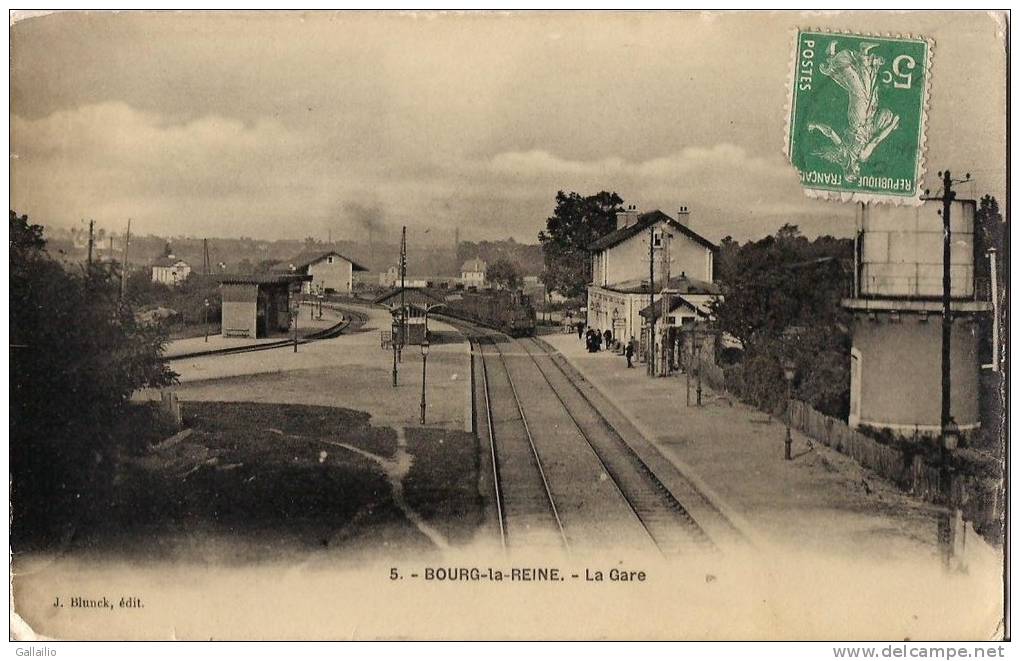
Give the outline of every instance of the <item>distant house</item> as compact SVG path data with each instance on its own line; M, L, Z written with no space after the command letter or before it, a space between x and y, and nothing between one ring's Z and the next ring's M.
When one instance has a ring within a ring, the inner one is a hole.
M618 338L635 337L647 341L643 336L646 321L652 318L659 319L665 311L667 323L656 326L659 333L668 325L679 325L708 317L708 302L720 293L713 281L713 261L717 246L688 227L688 209L682 207L676 220L659 210L641 213L632 207L617 214L617 229L591 244L589 248L592 258L592 279L588 289L587 323L592 328L611 329ZM649 283L650 256L654 261L655 283ZM661 310L661 294L669 297L668 310ZM656 295L656 310L648 309L653 291Z
M461 282L466 286L472 286L483 287L485 284L485 279L487 267L486 262L478 258L475 258L464 263L461 268Z
M272 270L277 273L291 273L311 276L310 280L302 282L302 293L332 293L351 294L353 290L353 272L358 271L368 271L365 267L334 251L308 252L300 254L290 261L276 265Z
M192 270L189 264L183 260L176 258L172 253L156 260L152 266L152 281L162 283L171 286L176 286L186 280Z
M398 286L400 279L400 270L398 265L392 265L383 273L379 273L379 284L384 287L394 287Z

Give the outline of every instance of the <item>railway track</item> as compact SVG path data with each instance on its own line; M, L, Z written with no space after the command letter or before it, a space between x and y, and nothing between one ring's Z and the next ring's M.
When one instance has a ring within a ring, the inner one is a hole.
M676 494L659 479L654 471L614 428L568 374L537 341L530 339L513 340L491 330L459 323L469 331L468 336L480 356L483 405L492 464L493 488L502 546L533 546L535 532L542 530L541 543L548 546L559 536L559 546L569 549L574 538L592 537L579 507L567 497L561 497L563 507L557 507L557 494L601 489L598 503L609 513L622 502L629 513L626 520L618 520L618 532L641 538L666 556L711 550L716 546ZM546 424L544 444L537 443L506 357L524 357L554 397L548 398L545 392L530 395L554 400L556 404ZM612 533L612 524L604 522L597 532L599 547L643 540L625 540ZM593 460L598 464L604 482L588 490L583 466ZM553 478L558 463L560 480L578 479L579 484L565 485ZM563 464L578 467L574 474L563 470ZM512 347L507 353L499 347L501 343ZM683 496L696 497L688 491ZM597 503L586 503L589 509Z
M360 329L368 321L368 316L364 314L345 307L333 304L323 304L324 308L344 312L345 316L344 320L330 327L316 331L298 339L297 344L301 345L320 340L335 338L345 331ZM231 355L255 352L294 346L294 340L290 338L272 342L181 354L165 357L166 362L199 357Z
M580 436L592 450L647 534L662 553L669 555L714 548L714 544L680 501L638 454L620 435L563 369L534 338L526 338L518 341L553 392Z
M549 486L548 480L518 393L503 356L491 335L480 334L471 339L481 358L482 383L488 436L492 461L494 494L499 524L500 540L503 547L542 548L554 547L565 548L569 546L562 522Z

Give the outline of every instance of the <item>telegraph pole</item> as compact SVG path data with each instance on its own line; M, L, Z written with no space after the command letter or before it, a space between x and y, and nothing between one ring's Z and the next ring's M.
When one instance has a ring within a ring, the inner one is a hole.
M663 330L664 338L660 363L664 375L669 374L670 364L668 358L669 351L667 347L667 341L669 338L669 328L668 315L670 311L671 303L671 299L669 291L669 283L671 276L671 263L670 251L672 235L665 231L665 228L660 235L662 242L661 251L664 263L663 267L664 275L663 273L664 285L662 295L662 302Z
M951 419L951 337L952 323L951 300L951 206L957 195L952 189L953 184L971 180L968 172L963 180L953 181L949 170L938 173L942 177L943 191L942 201L943 205L942 214L944 235L943 246L942 334L941 353L941 407L940 430L944 441Z
M940 518L938 526L938 538L944 566L948 570L953 553L954 537L961 532L955 529L958 525L958 509L954 506L950 460L950 453L955 449L958 442L959 431L951 415L951 339L952 323L951 300L951 207L956 195L952 188L953 184L971 180L969 172L963 180L953 181L949 170L938 173L942 177L943 191L942 199L943 239L943 268L941 362L940 473L940 489L946 510Z
M93 262L94 231L94 220L90 219L89 224L88 253L87 262L89 273L91 273Z
M951 358L951 225L951 204L955 196L952 187L951 174L948 170L941 174L943 178L943 207L942 211L944 235L943 248L943 280L942 305L943 303L941 354L941 417L940 422L941 434L944 438L951 415L951 380L950 376Z
M647 353L648 357L648 371L650 376L655 377L655 328L656 312L654 308L655 303L654 288L654 238L654 224L649 230L649 271L650 277L649 282L650 304L649 344Z
M398 359L402 359L402 348L406 335L405 281L406 277L406 226L402 226L402 230L400 256L401 297L400 322L400 331L401 341L398 350Z
M128 266L128 260L130 236L130 229L131 219L129 218L127 222L127 228L125 236L125 242L123 256L123 264L121 269L120 300L123 301L126 289L126 281Z

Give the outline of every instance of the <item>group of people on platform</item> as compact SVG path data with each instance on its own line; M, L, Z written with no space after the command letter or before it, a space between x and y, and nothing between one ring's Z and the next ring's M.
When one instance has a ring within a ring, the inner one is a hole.
M584 339L588 353L594 353L603 350L603 346L606 350L611 350L614 345L614 337L612 331L608 329L601 331L598 329L589 328L585 331L586 325L583 321L579 321L576 325L578 339ZM633 358L636 352L636 341L632 335L623 347L623 352L626 358L628 368L633 368Z

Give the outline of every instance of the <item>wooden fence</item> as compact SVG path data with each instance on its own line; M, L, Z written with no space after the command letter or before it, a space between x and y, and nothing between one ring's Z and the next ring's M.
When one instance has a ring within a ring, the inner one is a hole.
M864 467L893 482L902 489L929 502L938 502L942 500L941 480L942 476L939 466L930 464L922 454L882 443L850 428L846 423L818 412L804 402L793 400L789 406L790 426L812 438L850 457ZM997 480L953 471L950 480L952 501L964 511L964 517L973 522L976 529L990 538L999 539L1003 517L1003 504Z
M804 402L793 399L790 404L789 412L791 427L853 459L862 466L889 480L905 491L930 502L936 503L943 501L941 486L942 473L937 465L928 462L918 445L895 446L883 443L851 428L842 421L820 413ZM953 501L964 511L964 515L987 539L1001 539L1004 510L1001 485L998 480L954 470L950 480ZM713 363L701 362L699 367L704 383L717 392L727 391L724 369Z

